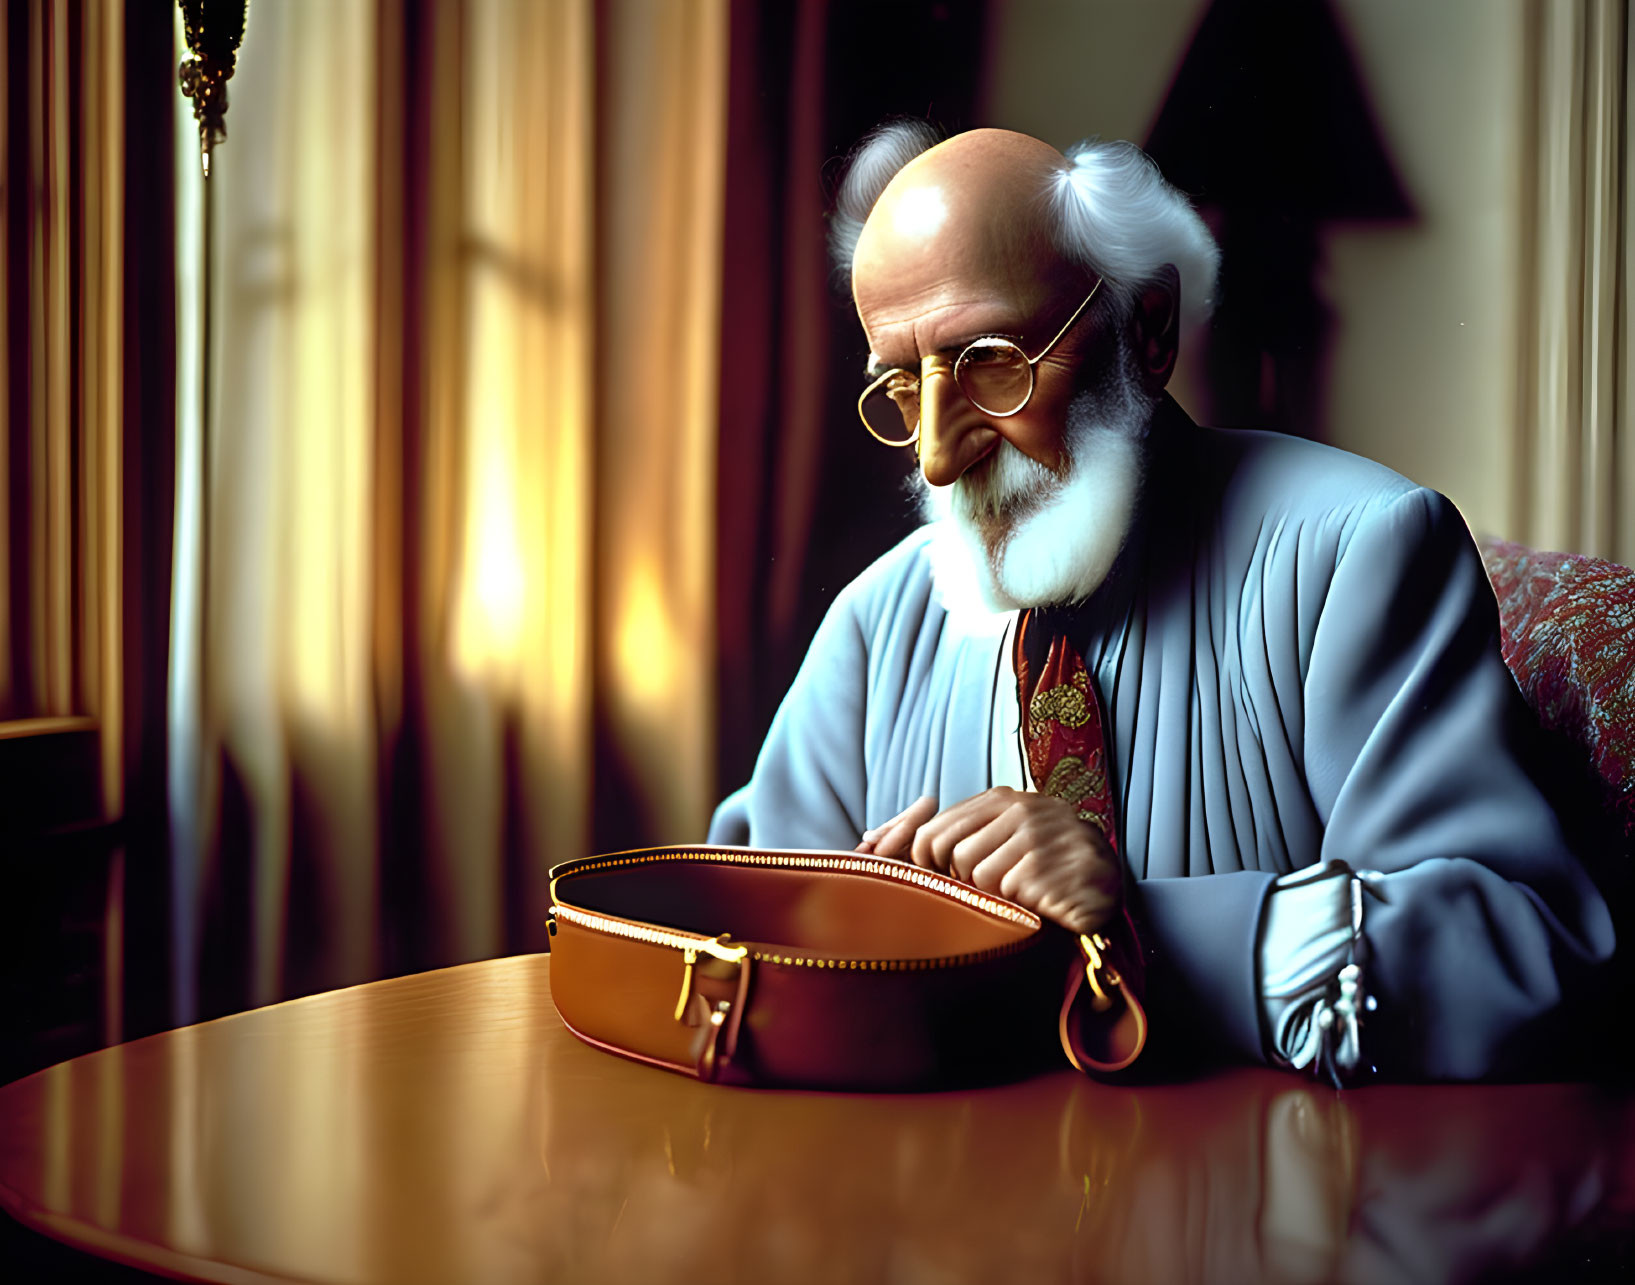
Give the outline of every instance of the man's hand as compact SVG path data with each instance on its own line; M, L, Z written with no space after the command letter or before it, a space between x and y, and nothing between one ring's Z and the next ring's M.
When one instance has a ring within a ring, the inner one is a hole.
M856 851L875 855L911 858L917 866L940 871L1022 905L1077 933L1093 933L1108 923L1118 908L1123 883L1119 863L1100 828L1079 819L1073 805L1052 796L996 787L937 813L935 798L924 796L897 816L865 834Z

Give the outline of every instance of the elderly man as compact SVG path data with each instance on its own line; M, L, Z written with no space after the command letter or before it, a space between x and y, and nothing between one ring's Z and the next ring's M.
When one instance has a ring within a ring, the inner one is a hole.
M1153 972L1152 1027L1161 1041L1346 1075L1470 1078L1518 1071L1557 1035L1564 1002L1612 956L1612 920L1536 780L1535 726L1499 656L1495 603L1467 530L1449 502L1378 465L1320 445L1268 434L1199 429L1166 394L1183 318L1207 316L1217 253L1199 218L1135 147L1086 144L1067 157L1023 134L981 129L938 143L920 126L884 128L861 147L842 189L833 235L872 355L859 411L872 434L917 449L927 523L839 594L773 724L750 782L717 811L711 841L782 847L848 848L909 859L1015 900L1079 933L1118 932L1133 919Z

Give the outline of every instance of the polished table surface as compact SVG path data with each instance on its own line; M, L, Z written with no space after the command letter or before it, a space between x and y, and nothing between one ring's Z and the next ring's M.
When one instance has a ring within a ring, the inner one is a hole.
M998 1088L905 1096L769 1093L707 1086L588 1048L565 1031L550 1001L548 956L495 960L323 994L109 1048L0 1088L0 1203L24 1224L96 1254L186 1278L236 1282L685 1282L1226 1281L1629 1279L1635 1217L1635 1098L1591 1085L1379 1087L1335 1093L1279 1072L1242 1070L1188 1085L1112 1088L1065 1071Z

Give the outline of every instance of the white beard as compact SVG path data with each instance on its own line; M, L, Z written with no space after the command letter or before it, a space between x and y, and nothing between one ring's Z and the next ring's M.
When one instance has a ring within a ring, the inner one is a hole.
M1075 605L1090 597L1106 578L1124 544L1133 521L1144 472L1144 442L1157 398L1146 393L1133 378L1122 343L1111 375L1098 387L1078 393L1069 405L1063 445L1065 472L1059 475L1002 439L979 480L967 476L946 487L931 487L915 472L922 513L932 527L928 554L937 591L950 615L977 619L1028 607ZM986 537L977 518L985 513L1001 516L999 533Z

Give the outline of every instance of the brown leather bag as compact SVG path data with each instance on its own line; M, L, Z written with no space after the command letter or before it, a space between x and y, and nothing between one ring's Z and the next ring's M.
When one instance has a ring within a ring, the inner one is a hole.
M1132 1063L1146 1041L1146 1018L1139 999L1139 953L1114 936L1078 939L1012 902L902 861L842 852L671 846L572 860L551 869L552 994L565 1025L591 1045L705 1080L730 1084L862 1090L911 1089L1011 1076L1042 1067L1054 1033L1073 1064L1089 1071L1116 1071Z

